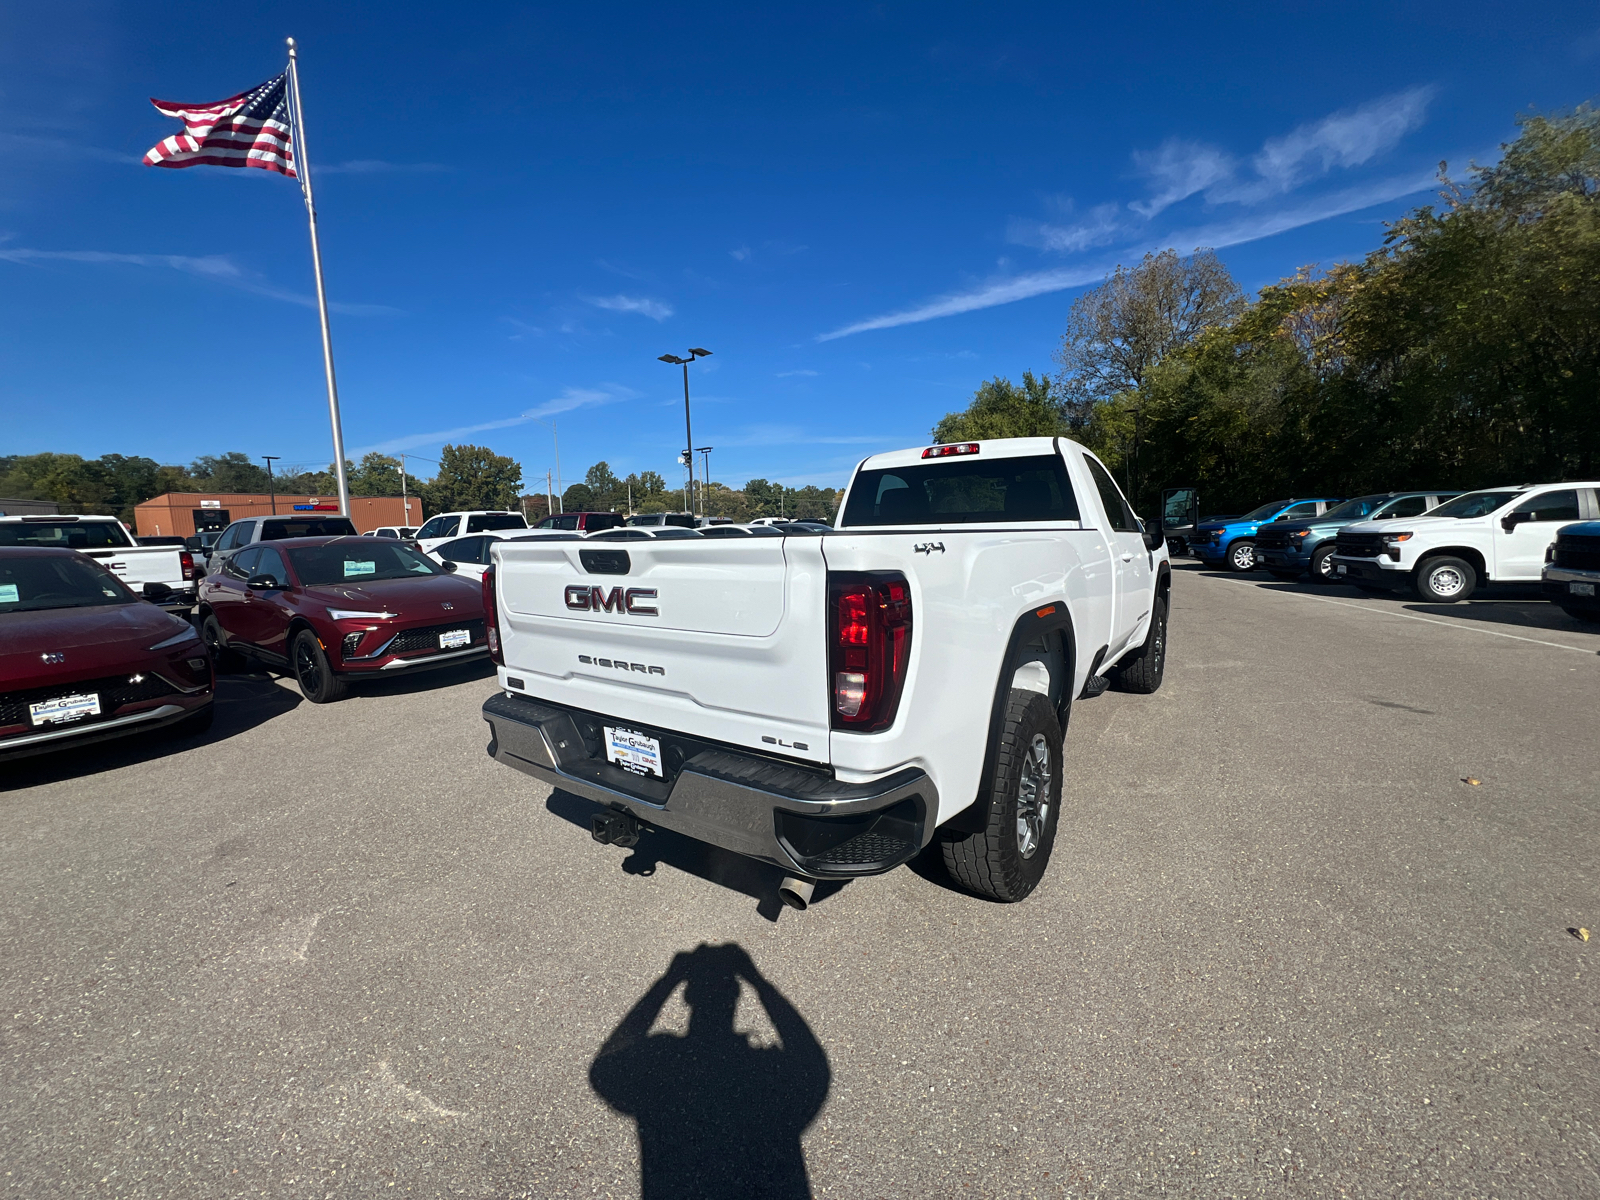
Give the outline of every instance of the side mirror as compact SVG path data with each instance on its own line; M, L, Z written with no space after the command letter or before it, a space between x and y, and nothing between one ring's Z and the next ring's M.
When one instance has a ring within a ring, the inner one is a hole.
M281 586L275 577L269 574L258 574L248 578L247 587L252 590L278 590Z
M455 573L458 569L458 565L455 561L445 560L440 565L442 570L448 573Z
M170 599L174 594L174 590L167 584L157 581L152 581L144 584L141 590L144 598L149 601L156 603L161 603Z
M1502 527L1507 533L1513 532L1517 525L1526 521L1530 518L1531 514L1527 512L1519 512L1515 511L1506 515L1501 521Z
M1165 542L1165 536L1160 522L1156 521L1141 522L1142 539L1148 551L1153 552L1161 548Z

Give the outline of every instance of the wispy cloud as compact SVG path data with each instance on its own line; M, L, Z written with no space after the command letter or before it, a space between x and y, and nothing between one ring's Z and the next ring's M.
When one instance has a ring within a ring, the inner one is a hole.
M1147 218L1154 216L1168 207L1231 176L1234 170L1233 159L1225 152L1212 146L1170 138L1154 152L1135 151L1132 157L1138 172L1155 184L1155 192L1147 200L1130 202L1129 208Z
M799 369L775 373L777 378L802 377L814 377L818 375L817 371L809 369Z
M729 255L737 261L744 261L750 259L752 252L749 246L741 246L732 250L728 251Z
M1095 256L1087 262L1013 275L1003 261L1000 274L979 284L819 334L818 342L984 309L1091 283L1103 278L1117 263L1166 246L1223 248L1264 238L1428 190L1434 184L1432 174L1409 174L1365 183L1291 203L1286 195L1335 170L1364 166L1396 146L1406 134L1422 124L1436 89L1416 86L1301 125L1284 135L1266 140L1246 166L1225 151L1203 143L1170 139L1153 152L1134 152L1134 166L1151 187L1150 194L1121 208L1113 202L1090 209L1078 221L1055 223L1012 218L1007 240L1053 253L1079 255L1120 242L1114 257ZM1152 220L1185 200L1202 193L1208 206L1241 205L1238 217L1219 217L1193 228L1158 233Z
M637 297L619 294L607 297L585 297L586 302L603 310L627 313L637 313L659 322L665 321L675 313L670 303L645 297Z
M892 434L849 436L819 433L796 425L774 424L756 424L743 427L733 433L717 435L717 447L723 449L785 445L898 445Z
M623 385L603 384L597 388L566 388L559 395L517 415L448 429L404 435L355 449L351 452L356 458L369 452L390 453L422 446L441 445L474 434L518 426L578 409L636 398L641 394Z
M313 174L346 174L361 175L384 174L414 174L447 172L454 169L445 164L427 162L413 163L401 163L372 159L361 159L315 166Z
M316 297L281 288L242 268L226 255L197 256L125 253L81 250L57 251L22 248L0 248L0 261L19 263L69 262L167 268L266 297L311 308L316 306ZM399 315L402 310L383 305L330 302L329 309L346 316Z

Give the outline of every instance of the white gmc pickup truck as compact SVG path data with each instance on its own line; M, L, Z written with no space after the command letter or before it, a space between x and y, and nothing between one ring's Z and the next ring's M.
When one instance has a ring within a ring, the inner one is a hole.
M731 525L699 531L630 529L494 544L484 580L487 621L501 689L483 707L496 760L604 806L593 820L596 840L631 845L642 826L670 829L777 866L787 873L779 896L803 908L817 880L881 873L909 860L938 838L948 873L965 888L1004 902L1025 898L1044 875L1059 817L1063 740L1072 701L1114 685L1149 693L1160 687L1165 662L1170 566L1161 530L1142 527L1102 463L1066 439L1029 438L942 445L876 455L856 467L832 532L808 534Z
M180 546L138 546L119 521L113 516L42 515L38 516L0 516L0 545L40 546L73 549L98 561L136 592L160 606L179 615L188 616L195 603L196 581L204 568L197 568L192 552Z

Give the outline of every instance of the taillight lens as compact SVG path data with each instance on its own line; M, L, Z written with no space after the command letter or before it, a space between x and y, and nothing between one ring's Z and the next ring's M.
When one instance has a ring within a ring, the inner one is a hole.
M180 552L180 562L183 581L192 581L196 578L194 560L192 554L186 550Z
M894 721L908 666L912 627L912 605L909 587L903 574L885 573L829 573L829 621L833 728L872 733L889 727Z
M498 665L504 665L503 649L498 624L498 615L495 591L496 568L492 564L487 567L482 577L482 602L485 622L487 643L491 660Z

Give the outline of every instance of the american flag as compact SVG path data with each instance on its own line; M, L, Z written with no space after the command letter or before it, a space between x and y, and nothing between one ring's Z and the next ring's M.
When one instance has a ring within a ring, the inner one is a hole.
M183 120L185 132L167 138L146 153L143 164L172 168L205 165L266 168L296 178L288 101L288 71L246 92L215 103L200 105L163 101L152 98L151 102L163 115Z

